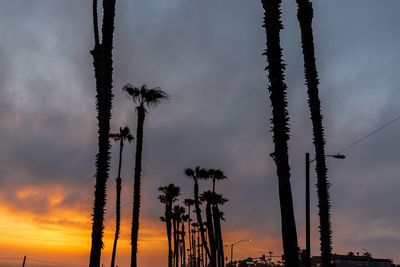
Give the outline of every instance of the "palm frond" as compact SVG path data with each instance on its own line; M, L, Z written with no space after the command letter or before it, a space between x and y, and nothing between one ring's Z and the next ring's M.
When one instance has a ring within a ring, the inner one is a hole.
M121 135L118 133L111 133L110 132L109 137L115 141L116 142L120 140L121 139Z
M194 170L190 168L186 168L184 171L184 174L189 177L192 178L193 177L195 172L194 171Z
M143 101L147 106L152 107L159 105L162 102L169 99L169 95L164 91L160 88L158 87L156 88L148 89L145 91L144 92L142 96L143 97Z
M127 95L127 96L131 97L134 103L139 103L139 105L142 101L141 100L141 92L140 88L132 86L132 85L128 83L129 84L124 85L122 89Z

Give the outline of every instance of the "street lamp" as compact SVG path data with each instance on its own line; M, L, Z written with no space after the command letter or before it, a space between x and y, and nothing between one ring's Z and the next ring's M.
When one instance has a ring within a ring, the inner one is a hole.
M306 267L310 267L311 266L310 257L311 259L310 230L310 163L314 162L317 159L310 160L310 154L306 152L305 156L306 168ZM337 159L345 159L345 155L337 154L335 155L325 155L325 157L331 157Z
M236 245L243 242L250 242L253 240L249 239L245 239L241 240L231 244L231 255L230 266L232 266L233 262L233 249L234 245Z

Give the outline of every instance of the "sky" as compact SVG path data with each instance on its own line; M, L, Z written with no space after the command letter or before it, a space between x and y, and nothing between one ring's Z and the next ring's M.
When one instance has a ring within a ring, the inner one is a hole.
M118 0L117 4L114 47L114 96L111 126L113 132L126 125L134 131L136 124L134 105L122 91L124 84L159 86L170 95L170 100L149 111L145 123L143 165L141 221L139 233L139 264L144 267L165 266L167 257L165 227L159 219L164 208L158 200L158 187L172 183L181 187L181 200L192 196L193 183L183 175L184 168L197 166L222 169L229 178L217 184L217 190L230 200L222 207L226 220L223 224L224 240L227 245L242 239L252 239L234 247L235 258L258 257L272 250L275 255L282 255L276 169L269 155L273 150L270 128L271 109L267 89L266 58L262 55L266 39L262 26L263 12L260 1ZM0 171L0 264L4 264L7 257L21 259L54 261L86 266L88 262L95 166L94 160L97 149L95 98L95 82L90 51L93 47L91 1L14 0L1 2L0 15ZM399 121L348 149L343 149L400 115L398 101L400 97L398 68L400 64L399 1L346 0L314 1L315 17L313 25L323 115L326 134L326 153L331 154L341 153L347 155L345 160L328 159L328 174L331 184L333 253L362 252L365 248L375 257L390 258L399 263L400 234L399 189ZM305 153L310 152L313 159L313 149L295 1L284 1L282 43L286 69L291 137L289 145L294 202L299 245L304 248L304 199ZM122 215L122 229L117 261L120 266L126 266L129 259L129 229L132 201L134 145L125 145L123 170ZM108 266L114 231L115 182L118 146L113 144L102 262ZM315 188L312 194L312 255L319 255L318 219ZM202 182L199 190L208 190L210 183Z

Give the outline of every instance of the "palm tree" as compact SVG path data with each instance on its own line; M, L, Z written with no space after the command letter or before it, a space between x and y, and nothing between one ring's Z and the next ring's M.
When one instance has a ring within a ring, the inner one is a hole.
M316 160L316 169L318 180L317 184L320 225L321 257L321 266L326 267L330 266L332 258L332 246L330 212L329 189L329 183L327 180L327 169L325 157L325 143L323 123L323 117L321 113L321 108L318 85L319 84L314 49L312 25L313 13L312 3L308 0L297 0L298 10L297 15L301 30L301 35L304 63L304 69L308 95L308 101L313 128L313 139L315 148Z
M281 9L280 11L281 0L261 0L265 12L264 21L264 27L266 31L267 43L267 48L264 54L267 56L268 65L265 70L268 70L268 76L270 83L269 90L272 109L272 125L273 139L275 146L275 150L271 155L276 163L279 189L281 216L283 248L286 261L286 266L295 267L299 267L299 259L297 251L298 247L296 228L293 208L293 204L290 181L290 171L288 151L289 128L288 123L288 116L286 94L286 85L284 81L284 64L282 58L282 49L280 43L280 31L283 27L281 20Z
M198 180L201 179L208 179L209 175L207 170L196 165L195 169L187 168L184 171L185 175L193 179L194 183L194 194L195 208L197 220L201 237L202 242L202 246L205 250L206 251L206 255L210 258L211 254L206 240L204 227L200 208L199 191Z
M120 145L119 158L118 171L118 175L116 179L116 228L113 247L111 261L111 267L114 267L115 263L115 257L116 253L117 241L119 237L120 225L120 206L121 184L121 175L122 157L122 153L124 144L124 140L126 140L130 143L134 138L130 133L130 131L128 127L123 127L125 128L120 128L120 129L119 133L113 133L109 134L109 137L113 139L116 143L117 142L119 141Z
M178 205L175 205L173 209L173 217L174 237L174 247L175 263L175 267L179 267L180 251L180 238L181 236L180 225L183 224L182 216L184 215L186 211L185 208Z
M188 214L184 214L185 215L182 215L181 233L182 253L182 260L181 258L182 266L185 267L186 267L186 246L185 238L186 234L185 226L185 222L190 223L190 218ZM189 243L190 241L190 232L189 234Z
M200 197L201 200L206 202L206 207L208 231L210 245L212 258L211 259L211 265L214 266L224 267L224 261L223 244L221 226L220 220L223 219L223 213L219 211L218 205L222 205L229 200L223 198L222 194L218 194L214 192L210 191L205 191Z
M168 95L164 91L159 88L155 88L149 89L145 84L140 87L133 87L129 83L122 88L132 99L135 104L137 104L136 109L138 114L137 125L137 132L136 137L137 139L136 146L134 180L133 214L132 215L131 242L131 267L137 267L137 248L139 225L140 199L141 180L143 133L143 129L146 111L145 106L152 107L159 105L163 101L168 99Z
M205 191L200 195L200 199L201 201L206 203L206 211L207 225L208 237L210 248L210 264L212 267L216 267L217 265L217 251L216 240L215 236L213 219L212 210L212 206L214 203L214 193L211 191Z
M185 199L184 201L184 205L188 207L187 209L188 211L188 221L189 245L189 257L192 253L192 237L190 233L191 233L191 215L191 209L190 209L194 204L194 200L192 199Z
M173 184L169 184L168 186L164 186L159 188L159 190L162 194L158 197L160 201L160 202L165 204L165 209L164 216L160 219L166 223L167 234L168 244L168 267L172 267L172 256L173 256L171 240L172 232L172 208L173 204L177 199L177 198L180 194L180 188L176 186Z
M213 212L215 227L217 241L218 257L218 264L220 267L224 267L225 265L224 247L223 242L222 233L221 220L225 220L223 216L223 212L219 211L218 205L215 205L214 207L213 205ZM221 199L221 201L216 203L220 204L219 205L223 205L227 200L225 199Z
M99 267L101 260L101 252L103 245L103 240L104 218L106 198L106 186L109 174L110 148L109 137L112 101L112 86L113 65L112 57L113 41L115 10L115 0L103 0L102 40L100 44L97 11L97 0L93 0L93 21L95 45L91 53L93 57L93 61L96 83L96 104L98 123L98 152L96 156L96 182L94 196L92 232L91 236L92 238L89 265L91 267Z
M215 192L215 182L219 180L225 179L227 178L221 170L217 169L209 169L208 172L209 172L209 176L212 180L213 183L212 192Z

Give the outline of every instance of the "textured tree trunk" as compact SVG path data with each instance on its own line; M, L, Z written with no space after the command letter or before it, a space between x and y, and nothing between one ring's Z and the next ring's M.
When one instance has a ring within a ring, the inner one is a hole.
M123 139L121 134L120 147L119 158L118 175L116 179L116 227L114 241L112 253L111 262L110 266L113 267L115 266L115 260L117 244L119 236L120 228L120 205L121 185L121 173L122 159L123 143Z
M137 267L137 253L138 241L139 221L140 203L141 195L140 197L141 181L142 155L143 135L143 131L145 116L145 109L143 105L139 105L137 108L138 116L137 124L136 143L135 166L134 175L134 188L133 207L131 237L131 267Z
M275 146L275 150L273 156L277 169L281 214L282 234L283 248L285 256L285 265L292 267L300 267L299 261L297 235L293 208L293 204L290 181L290 172L288 150L289 129L288 124L288 116L286 96L286 85L284 82L284 66L282 58L282 50L280 44L280 31L283 27L281 21L281 13L280 8L281 0L261 0L262 4L265 11L264 24L267 40L267 48L265 53L268 63L267 69L270 83L269 90L272 109L272 125L273 139Z
M98 112L98 153L96 156L96 181L94 199L92 233L92 239L89 263L89 267L99 267L101 259L101 252L103 244L102 240L104 225L104 217L106 198L106 186L108 177L110 154L109 134L112 102L112 76L113 70L112 63L112 53L115 11L115 0L103 0L103 17L102 40L102 44L100 44L99 39L97 16L97 0L93 0L93 13L95 44L94 48L91 52L94 62L93 61L96 81L96 108Z
M199 229L201 237L202 243L202 247L204 247L205 251L209 258L210 256L210 250L209 250L205 235L205 231L203 225L203 221L201 215L199 200L199 190L198 183L197 179L195 179L194 188L195 208L197 219L199 225Z
M325 143L323 123L323 117L321 113L321 108L318 85L319 84L314 49L312 26L313 12L312 3L308 0L297 0L298 10L297 14L301 30L301 35L304 63L304 69L307 88L309 106L313 128L313 138L316 156L316 169L318 180L317 184L318 196L318 201L320 220L321 261L321 267L327 267L331 265L332 255L332 246L330 212L329 185L327 178L327 168L325 158Z

